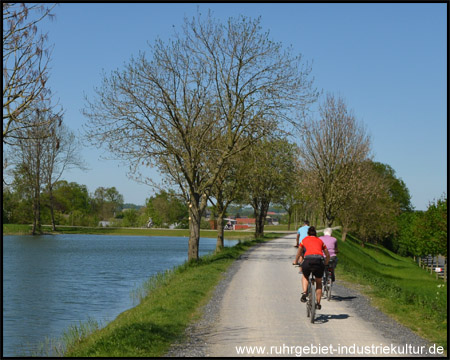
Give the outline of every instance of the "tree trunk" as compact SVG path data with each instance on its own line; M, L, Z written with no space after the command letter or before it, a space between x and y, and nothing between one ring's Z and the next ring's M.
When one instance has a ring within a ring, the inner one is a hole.
M342 226L342 234L341 238L343 242L344 240L345 242L346 238L348 232L348 228L344 226Z
M289 212L288 210L288 232L290 229L291 224L292 212L292 208Z
M258 214L255 219L255 226L256 224L255 233L255 238L260 238L264 236L264 220L260 212L258 212Z
M49 196L50 206L50 210L52 226L52 230L55 231L56 231L56 226L54 213L53 198L52 190L50 190Z
M33 219L32 234L35 235L38 233L41 233L40 212L40 206L39 191L34 190L36 191L35 192L33 203Z
M217 218L217 237L216 248L216 252L221 250L224 246L224 233L223 218L223 214L220 214L220 212Z
M269 205L270 204L265 201L261 200L263 201L254 200L254 204L255 224L256 228L255 229L255 238L262 238L264 235L264 225Z
M201 217L205 208L207 204L207 196L202 196L195 192L190 192L189 215L189 228L190 234L188 248L188 261L193 260L199 260L199 251L200 229Z
M188 247L188 261L193 260L198 260L199 256L199 250L200 228L200 215L198 209L198 207L193 205L193 206L189 208L189 234L190 232Z
M39 177L40 175L38 171L37 171L35 175L34 191L33 200L33 219L32 234L36 236L36 233L41 233L40 212L40 181ZM39 169L39 158L37 161L37 169Z
M222 194L220 192L217 197L216 209L217 211L217 234L216 251L220 251L224 246L224 232L223 219L226 211L225 206L223 202Z

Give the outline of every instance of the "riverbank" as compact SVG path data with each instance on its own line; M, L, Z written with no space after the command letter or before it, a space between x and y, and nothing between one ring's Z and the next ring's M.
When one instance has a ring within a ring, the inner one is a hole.
M83 234L106 235L118 235L141 236L166 236L189 237L189 229L177 229L133 228L95 227L69 226L57 226L57 230L53 231L50 225L42 225L43 235L56 234ZM3 235L31 235L31 225L3 224ZM225 231L224 235L226 239L234 239L249 240L254 238L254 232L244 231ZM207 230L201 229L200 236L203 237L213 238L217 237L217 230Z
M275 234L266 235L263 239L242 242L231 248L225 248L219 253L202 257L200 261L187 263L150 279L143 289L144 295L139 305L122 313L113 321L103 328L88 334L72 329L65 337L67 351L64 356L77 357L93 356L98 357L159 357L165 354L172 343L183 341L185 328L191 323L199 319L200 315L199 309L209 301L215 288L220 281L230 265L252 246L280 236Z

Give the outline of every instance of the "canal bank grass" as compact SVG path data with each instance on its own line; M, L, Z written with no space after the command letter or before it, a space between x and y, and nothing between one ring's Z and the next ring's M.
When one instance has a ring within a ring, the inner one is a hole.
M336 269L336 277L340 280L344 280L344 285L354 288L371 298L371 304L400 323L409 328L420 336L437 345L442 346L447 352L447 283L419 268L413 259L400 256L379 245L367 244L363 248L359 240L349 235L344 243L340 240L341 233L337 230L332 233L338 240L338 265Z
M43 225L42 228L44 234L83 234L106 235L120 235L143 236L164 236L185 237L189 237L189 229L180 229L128 228L98 227L66 226L57 226L57 231L52 231L51 226ZM26 235L31 234L31 225L3 224L3 235ZM225 239L240 239L245 240L254 238L254 231L227 231L224 233ZM217 230L203 230L202 228L200 235L205 238L217 238Z
M2 234L5 235L24 235L31 234L32 229L31 225L13 224L1 224L3 225L3 229Z
M192 261L155 276L146 283L141 290L141 302L137 306L122 313L118 317L103 328L81 336L73 328L64 339L66 351L65 356L74 357L161 357L167 352L171 344L183 339L186 327L192 322L199 319L201 315L200 308L208 302L212 295L215 288L230 265L252 246L279 237L279 234L268 234L262 239L241 242L233 247L225 248L217 253L201 257L198 261Z

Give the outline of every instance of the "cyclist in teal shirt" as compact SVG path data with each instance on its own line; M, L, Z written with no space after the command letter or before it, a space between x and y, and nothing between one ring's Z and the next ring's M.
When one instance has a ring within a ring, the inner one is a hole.
M308 236L309 222L308 220L305 220L302 227L299 228L297 232L296 243L295 247L298 247L299 245L306 236Z

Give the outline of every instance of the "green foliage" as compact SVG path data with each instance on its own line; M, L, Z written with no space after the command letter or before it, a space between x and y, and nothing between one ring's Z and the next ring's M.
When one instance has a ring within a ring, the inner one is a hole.
M173 190L167 192L163 190L161 192L147 200L147 207L146 214L153 219L152 220L155 227L167 227L172 224L177 224L183 228L188 227L188 210L186 204L177 196Z
M430 247L429 254L441 254L447 256L447 196L440 198L435 203L431 203L428 208L424 215L424 227L426 232L428 236L428 246Z
M63 180L55 184L53 192L55 209L60 211L65 214L68 214L74 211L78 211L84 213L88 213L90 209L91 201L88 192L87 187L83 185L73 182L68 183L67 181Z
M447 198L443 196L442 198L429 205L428 209L424 212L407 212L400 215L397 221L399 230L395 244L394 250L403 255L413 255L417 256L432 255L442 255L447 256Z
M391 166L377 162L372 162L373 167L378 174L388 181L389 185L389 194L393 201L399 204L401 211L412 211L411 197L408 189L405 184L403 180L395 176L395 170Z
M200 224L200 229L211 229L210 222L204 218L202 218Z
M127 209L127 210L123 212L123 219L122 226L127 227L137 227L140 225L139 222L139 212L135 209Z
M30 224L33 220L32 205L31 198L20 193L16 192L12 192L8 187L3 187L2 208L3 212L2 215L2 219L3 223L26 224Z

